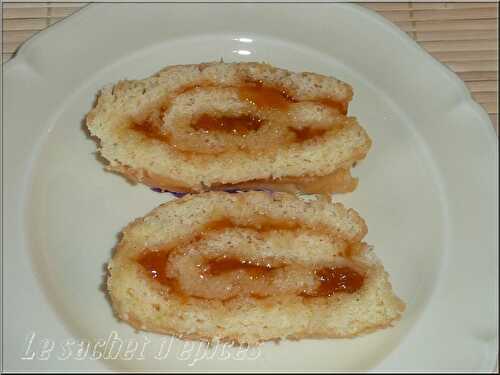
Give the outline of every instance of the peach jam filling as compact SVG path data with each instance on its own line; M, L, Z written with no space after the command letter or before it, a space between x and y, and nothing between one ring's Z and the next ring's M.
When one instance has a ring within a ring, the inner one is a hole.
M166 273L166 269L169 252L165 251L146 251L136 260L145 270L151 279L155 280L164 285L169 285L169 279Z
M209 133L215 131L223 132L238 135L244 135L249 133L249 132L258 130L262 125L263 121L259 118L255 116L241 116L237 117L225 116L217 117L204 114L191 124L191 127L196 130L200 130Z
M244 260L234 257L223 256L225 257L210 259L205 263L203 271L207 276L218 276L232 271L243 270L248 273L251 278L263 277L275 268L270 263L263 264L249 260Z
M240 99L248 101L261 108L268 107L278 109L287 110L289 105L289 104L301 101L295 98L291 95L283 88L266 86L263 81L248 81L246 85L239 88L239 95ZM323 99L306 100L319 103L323 105L337 110L344 115L347 114L348 103L346 102L322 98Z
M315 297L328 297L338 292L353 293L360 289L363 284L364 276L358 272L349 267L341 266L343 267L325 267L314 271L320 282L319 287L310 294L304 293L305 295Z
M303 142L313 138L319 137L325 134L328 130L328 129L321 128L317 128L305 127L300 129L298 128L289 127L288 129L292 132L294 133L296 142Z
M271 108L284 110L288 109L289 104L297 102L287 94L285 90L281 90L274 88L258 85L256 86L252 86L242 87L238 89L238 95L240 99L251 103L260 108Z
M278 294L296 295L309 298L314 297L329 297L338 293L354 293L362 287L365 277L364 273L346 263L322 266L301 264L296 261L261 257L250 257L244 258L231 252L220 254L194 253L186 251L196 247L208 233L233 228L250 228L259 233L281 230L295 230L301 227L296 221L268 219L260 217L256 221L246 224L237 224L228 219L221 219L208 224L189 239L157 250L146 249L135 259L150 279L168 287L170 292L184 298L188 297L224 300L245 296L263 298ZM348 243L347 247L353 247Z

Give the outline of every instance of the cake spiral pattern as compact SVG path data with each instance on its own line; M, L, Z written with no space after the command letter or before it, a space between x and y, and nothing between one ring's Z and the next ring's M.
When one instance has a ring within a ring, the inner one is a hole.
M230 188L265 188L289 192L324 193L353 191L358 181L349 174L352 165L366 156L371 144L370 138L354 117L347 116L348 105L353 95L349 85L334 78L312 73L295 73L258 63L207 63L209 64L171 66L146 79L120 82L102 89L96 104L87 117L86 123L90 133L99 140L99 152L109 163L107 168L152 187L181 192L197 192Z
M394 294L383 267L363 240L367 230L364 222L356 212L325 198L314 201L306 201L287 193L250 192L234 194L211 192L187 196L160 206L144 217L135 221L126 228L109 267L108 287L115 311L119 317L137 328L188 338L211 341L220 340L252 345L268 340L293 339L308 337L350 337L389 325L401 315L405 305Z

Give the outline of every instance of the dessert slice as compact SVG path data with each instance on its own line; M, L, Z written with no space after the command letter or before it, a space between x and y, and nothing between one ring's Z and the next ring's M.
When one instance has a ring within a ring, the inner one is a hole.
M99 139L99 152L109 162L108 169L121 173L132 180L142 182L152 187L179 192L200 192L209 190L266 188L279 191L315 193L348 192L355 188L357 180L350 175L350 168L356 162L364 158L370 147L370 139L354 118L346 116L348 104L352 97L352 90L349 85L334 78L312 73L294 73L265 64L255 63L211 63L207 64L172 66L147 79L132 81L122 81L101 91L94 109L88 114L86 123L90 133Z
M250 192L234 194L211 192L185 197L162 205L126 228L109 266L108 288L116 315L136 328L187 338L210 341L219 340L252 345L268 340L333 337L350 337L388 326L400 317L405 305L393 292L382 265L362 240L367 230L365 223L356 212L326 199L305 201L287 193Z

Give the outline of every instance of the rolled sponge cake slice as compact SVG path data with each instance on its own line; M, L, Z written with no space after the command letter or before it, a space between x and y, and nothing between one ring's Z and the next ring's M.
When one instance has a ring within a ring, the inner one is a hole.
M86 124L91 134L98 139L100 153L108 162L107 168L150 186L180 192L195 192L231 188L249 189L260 188L291 192L324 193L353 191L358 181L349 174L351 166L366 156L371 144L370 138L354 117L345 116L353 93L349 85L334 78L312 73L295 73L260 63L220 63L171 66L146 79L122 81L104 88L100 91L95 107L87 115Z
M192 195L164 204L126 227L109 266L108 289L116 315L138 329L205 341L224 341L252 345L269 340L312 338L352 337L388 326L400 317L405 305L393 292L386 272L371 250L362 240L367 230L365 223L356 212L326 198L306 201L288 193L251 192L232 194L221 192L210 192Z

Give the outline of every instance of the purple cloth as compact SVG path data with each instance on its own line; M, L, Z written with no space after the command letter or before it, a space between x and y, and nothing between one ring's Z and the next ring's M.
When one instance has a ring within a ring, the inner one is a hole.
M151 190L152 190L159 193L170 193L174 195L175 197L180 198L188 194L190 193L188 193L171 191L162 189L160 188L151 188ZM231 189L225 189L224 191L228 193L237 193L243 191L250 191L252 190ZM259 191L263 191L271 193L273 192L272 190L262 189L253 189L252 191Z

